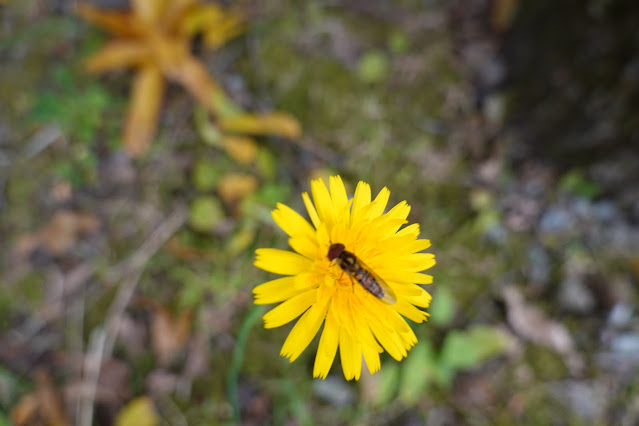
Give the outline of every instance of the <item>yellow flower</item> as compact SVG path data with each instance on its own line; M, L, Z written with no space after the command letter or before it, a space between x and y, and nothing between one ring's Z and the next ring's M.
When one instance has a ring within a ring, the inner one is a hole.
M316 356L313 375L323 379L327 376L339 346L343 373L347 380L360 378L363 358L370 372L374 373L380 369L380 354L385 350L398 361L404 358L417 341L415 334L402 316L420 324L429 315L420 309L428 307L431 297L419 284L432 283L432 276L421 273L435 264L434 254L420 252L430 246L429 240L418 239L419 225L413 224L400 229L406 222L410 207L404 200L384 214L391 192L384 187L372 202L370 185L360 181L353 197L350 201L340 176L332 176L329 182L330 192L322 179L311 181L312 202L307 192L302 194L312 225L294 210L280 203L272 213L274 220L289 236L289 243L294 252L270 248L257 250L255 266L270 272L287 276L259 285L253 290L256 304L281 303L264 315L265 328L279 327L301 316L289 334L280 352L292 362L303 352L324 324ZM370 271L386 284L393 297L384 300L360 284L356 276L340 267L340 259L329 260L328 253L332 244L343 244L345 250L355 256L358 265Z

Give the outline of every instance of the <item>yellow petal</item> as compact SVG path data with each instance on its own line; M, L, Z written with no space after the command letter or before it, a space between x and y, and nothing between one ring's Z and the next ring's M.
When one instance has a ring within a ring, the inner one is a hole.
M298 253L310 259L318 257L318 247L315 239L311 239L303 235L289 238L289 245Z
M328 305L330 298L326 297L322 299L319 297L315 304L303 314L289 334L281 350L280 354L288 358L292 362L298 357L314 338L318 331L326 316Z
M340 327L334 317L329 313L326 318L323 331L320 340L315 360L314 366L313 377L318 378L325 379L330 370L337 351L340 332Z
M352 379L359 380L361 372L362 352L360 343L343 328L340 331L339 342L340 356L344 375L347 381Z
M362 349L365 362L370 373L373 374L380 370L381 366L380 358L379 353L376 349L370 346L363 344Z
M312 238L315 236L315 231L305 218L304 218L294 210L284 204L278 203L276 206L277 208L271 212L272 217L280 228L288 235L292 237L300 235Z
M308 259L296 253L289 251L277 249L271 249L267 248L256 250L256 258L254 265L257 267L267 271L283 275L293 275L304 272L309 271L313 263Z
M348 198L344 184L340 176L329 176L329 183L332 205L333 209L337 212L341 212L348 203Z
M393 306L393 310L394 309L400 314L404 316L417 323L423 322L429 315L425 312L420 310L412 304L404 300L399 300Z
M360 181L357 186L355 192L353 200L353 204L351 212L351 223L354 223L359 220L361 211L363 207L369 204L371 200L371 191L370 187L366 182Z
M158 116L164 90L164 83L160 71L154 67L144 67L138 72L134 80L131 103L127 115L124 131L124 143L127 150L132 157L138 157L143 154L147 150L156 131Z
M317 290L313 289L304 292L289 299L282 303L265 314L263 318L265 323L265 328L274 328L285 324L295 319L307 310L317 299Z
M309 197L308 193L305 192L301 194L306 208L310 218L315 228L319 227L321 222L317 212L314 206Z
M330 229L334 223L335 218L334 216L334 212L331 207L332 205L330 194L323 180L320 178L311 182L311 191L315 207L321 221L326 223L328 228Z
M408 205L406 201L402 201L395 206L389 211L384 215L390 219L406 219L411 209L410 205Z
M295 286L295 280L296 277L286 277L275 279L259 285L252 290L255 298L255 304L266 304L277 303L288 299L309 289L311 286Z
M373 218L380 216L384 211L388 202L390 196L390 192L387 187L383 187L380 191L375 199L371 204L371 209L369 212L370 217Z

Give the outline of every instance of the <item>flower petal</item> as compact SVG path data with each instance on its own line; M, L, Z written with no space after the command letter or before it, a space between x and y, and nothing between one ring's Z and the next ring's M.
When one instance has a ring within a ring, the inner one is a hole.
M302 235L311 238L314 236L314 229L302 216L292 209L284 204L278 203L277 208L270 213L279 227L291 237Z
M371 201L371 191L370 187L366 182L360 181L357 186L354 194L353 203L351 214L351 221L352 223L356 222L359 218L360 213L364 206L368 205Z
M315 238L311 239L304 235L298 235L300 236L291 237L288 242L290 246L298 253L309 259L313 259L318 257L318 246Z
M284 250L267 248L256 250L256 259L254 263L255 266L269 272L271 272L283 275L293 275L307 271L311 268L312 264L311 260L296 253Z
M341 212L348 203L348 198L344 184L340 176L330 176L329 180L329 184L332 203L332 207L335 212Z
M306 208L310 218L315 228L317 228L320 226L321 222L317 212L307 192L305 192L301 194Z
M321 221L326 223L329 228L335 223L335 216L332 207L332 202L330 194L323 180L321 178L316 180L311 181L311 191L315 207Z
M392 306L397 312L415 322L420 323L424 321L428 316L427 312L422 311L416 307L412 304L404 300L400 300Z
M362 349L365 362L370 373L373 374L380 370L381 366L380 358L379 353L376 349L368 345L362 344Z
M339 342L340 356L344 375L347 381L352 379L359 380L361 372L362 352L361 345L354 336L347 332L345 328L341 328L340 331Z
M265 314L263 317L265 324L265 328L274 328L286 324L299 316L307 310L317 299L317 290L309 290L293 297L282 303Z
M322 300L317 300L315 304L303 314L292 329L282 347L280 354L288 358L292 363L300 355L313 339L317 333L326 316L327 311L330 298L325 296Z
M335 318L329 313L326 318L323 331L320 340L315 360L314 366L313 377L318 378L325 379L330 370L337 351L340 331L340 328Z
M255 300L254 304L265 304L278 303L288 299L304 291L308 290L311 286L301 287L295 287L295 278L297 277L285 277L276 279L256 286L253 290Z

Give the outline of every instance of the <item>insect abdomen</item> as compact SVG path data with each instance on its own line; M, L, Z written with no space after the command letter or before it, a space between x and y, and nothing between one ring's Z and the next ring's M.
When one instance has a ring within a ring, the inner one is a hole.
M376 296L380 298L384 297L384 292L381 286L371 274L367 271L361 268L360 268L353 274L353 278L358 282L366 289Z

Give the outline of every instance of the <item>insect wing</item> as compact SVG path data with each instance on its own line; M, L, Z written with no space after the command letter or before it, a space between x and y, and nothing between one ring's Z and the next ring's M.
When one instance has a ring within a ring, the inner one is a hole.
M384 295L379 298L383 301L388 304L395 304L397 299L395 293L385 281L359 258L357 258L360 267L366 270L376 281L382 289Z

